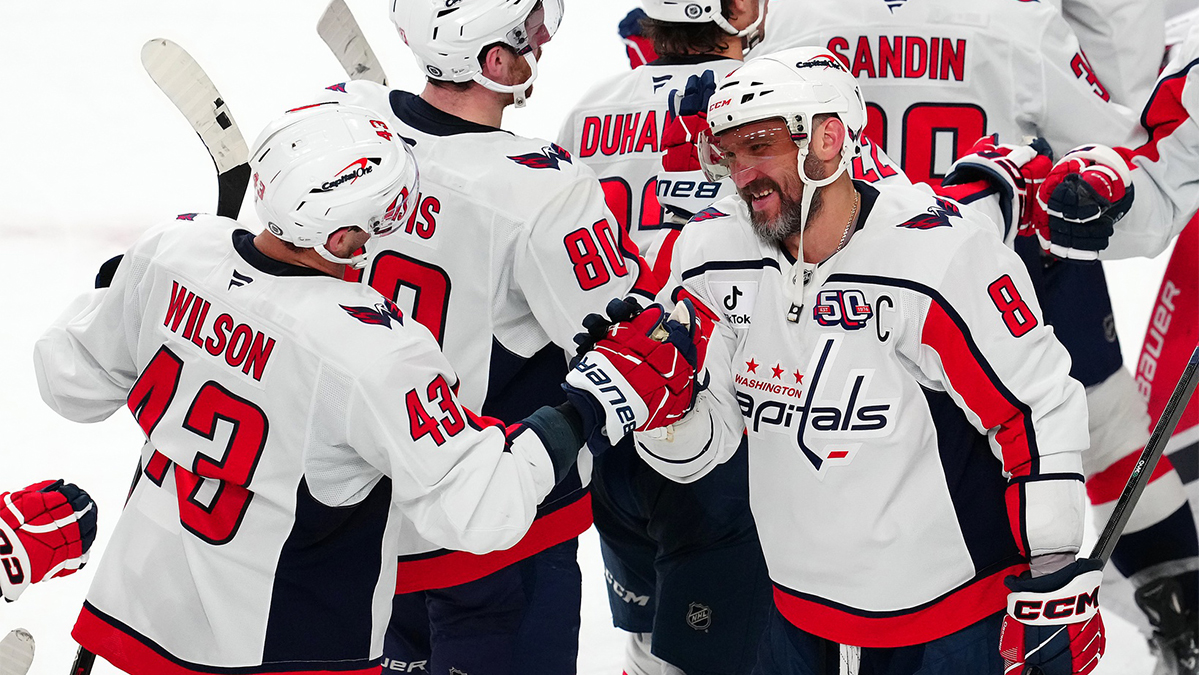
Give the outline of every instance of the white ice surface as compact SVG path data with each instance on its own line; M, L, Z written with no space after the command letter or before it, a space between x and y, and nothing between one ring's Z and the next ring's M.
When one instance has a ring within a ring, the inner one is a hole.
M120 412L102 424L82 426L58 418L39 400L30 359L33 341L75 294L90 286L98 263L123 250L149 225L182 212L213 210L217 190L209 158L180 115L143 72L138 59L142 43L157 36L172 39L191 52L222 91L248 141L277 113L311 97L319 88L346 78L313 29L324 6L322 0L211 0L202 3L141 0L78 1L0 2L0 80L4 90L0 121L0 241L6 261L0 274L0 483L0 491L56 476L84 485L100 504L100 532L92 556L102 556L131 476L142 435L129 416ZM547 50L530 107L506 114L506 126L517 133L553 138L564 113L596 79L627 68L615 26L635 0L569 0L562 30ZM69 632L91 577L91 567L74 576L30 588L17 604L0 605L0 635L19 625L30 629L38 643L34 675L66 675L75 650ZM579 553L585 581L580 673L618 675L623 647L620 633L611 627L596 536L589 530ZM1127 362L1136 356L1166 258L1108 264L1113 301ZM395 85L411 89L421 81L387 17L389 3L379 0L348 0ZM1149 674L1150 664L1142 639L1122 620L1109 616L1109 653L1096 674ZM100 662L95 673L117 672ZM255 223L249 207L243 220Z

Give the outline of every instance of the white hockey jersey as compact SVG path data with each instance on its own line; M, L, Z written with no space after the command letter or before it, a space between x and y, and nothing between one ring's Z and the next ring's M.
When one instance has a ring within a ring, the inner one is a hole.
M79 422L100 421L126 405L148 436L136 480L98 569L73 635L79 643L127 672L301 672L378 673L394 585L401 530L412 529L436 545L484 552L513 545L522 537L555 479L549 456L535 433L522 433L507 444L504 429L479 424L454 396L456 376L428 332L371 289L267 258L252 245L253 235L225 217L187 216L150 230L126 254L110 288L83 294L35 345L35 367L43 399L61 415Z
M608 216L602 192L593 172L557 145L470 122L438 110L415 95L364 81L352 81L323 91L328 98L376 109L411 146L420 170L420 201L409 220L392 235L368 243L370 262L361 277L430 329L461 378L458 394L464 404L500 419L520 419L542 405L565 402L561 386L584 316L603 312L608 301L634 291L644 265L623 231ZM466 583L583 532L591 523L590 500L581 486L590 468L590 455L583 451L579 474L563 482L540 508L538 520L523 541L512 549L482 557L440 550L431 542L425 548L427 553L402 560L397 590L412 591Z
M1118 150L1133 167L1134 201L1129 211L1115 226L1108 247L1100 253L1105 260L1138 256L1152 257L1164 251L1195 215L1200 199L1200 177L1197 166L1200 156L1200 128L1197 108L1200 103L1200 92L1197 88L1197 70L1200 63L1200 38L1193 23L1189 37L1174 52L1140 118L1149 133L1149 141L1138 147Z
M682 93L689 77L711 71L717 81L741 65L741 61L713 55L662 58L602 82L584 94L579 103L567 116L558 137L559 144L595 171L604 189L607 204L619 224L626 230L647 262L654 268L656 277L665 282L670 263L661 264L659 252L665 248L667 253L661 260L666 262L680 226L667 220L656 196L674 190L676 199L692 197L710 202L734 192L729 181L710 183L700 173L695 179L672 182L657 180L661 170L661 139L674 114L671 98Z
M755 56L799 45L823 46L841 58L858 81L867 104L868 120L866 134L896 160L913 182L933 182L943 177L950 164L985 133L998 133L1002 142L1019 144L1025 136L1043 135L1057 156L1083 143L1131 146L1141 144L1144 135L1132 111L1113 103L1061 15L1054 7L1016 0L978 0L969 4L947 0L849 0L839 3L778 3L770 8L766 40L755 51Z
M913 186L875 187L855 181L862 200L860 224L844 248L820 265L806 288L800 323L788 323L792 259L755 236L740 198L724 199L686 225L676 246L671 281L719 317L705 363L712 381L692 413L666 433L636 433L639 452L658 472L684 482L697 479L736 450L744 432L748 437L751 503L781 614L805 631L846 644L877 648L914 644L940 637L1004 609L1007 592L1002 579L1025 569L1029 555L1077 551L1082 534L1083 486L1079 453L1089 445L1084 389L1068 376L1070 358L1043 321L1025 266L979 215Z

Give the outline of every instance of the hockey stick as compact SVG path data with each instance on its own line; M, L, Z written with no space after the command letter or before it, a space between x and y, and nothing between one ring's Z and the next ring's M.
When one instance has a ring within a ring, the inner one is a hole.
M164 39L153 39L143 44L140 60L150 77L186 118L209 152L218 173L218 200L216 215L235 219L240 211L250 177L248 146L221 95L205 72L187 52L174 42ZM71 675L90 675L96 656L80 645L71 668ZM7 671L0 671L0 675L9 675Z
M385 72L366 39L352 13L343 0L332 0L318 21L317 30L319 35L336 57L351 79L365 79L387 86L387 78Z
M1141 494L1148 483L1155 467L1178 423L1197 384L1197 362L1200 351L1199 347L1193 353L1169 399L1118 500L1111 515L1089 556L1107 563Z
M28 631L22 628L17 628L9 632L0 642L0 675L24 675L28 672L34 658L35 644L33 637Z
M218 196L217 215L232 218L237 218L249 182L248 147L220 94L204 71L189 54L175 43L164 39L151 39L141 49L141 61L148 74L187 119L202 141L212 158L218 174Z

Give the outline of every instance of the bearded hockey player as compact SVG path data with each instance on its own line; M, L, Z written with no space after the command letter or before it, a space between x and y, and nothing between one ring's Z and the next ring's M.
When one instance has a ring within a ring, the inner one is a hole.
M1090 673L1103 650L1103 627L1095 602L1100 573L1097 561L1075 559L1082 535L1083 489L1080 454L1088 445L1083 389L1068 376L1069 358L1043 321L1025 267L996 235L997 225L924 190L904 186L875 188L847 174L868 118L858 85L832 53L803 47L752 60L721 83L707 110L713 136L701 138L700 158L712 179L731 177L739 192L698 215L682 232L671 271L675 293L720 318L707 347L708 387L685 418L664 431L634 434L642 457L659 472L680 482L696 481L736 452L744 432L748 438L751 504L774 586L775 608L755 672L837 674L840 660L862 665L864 673L1003 673L1006 661L1058 673ZM1069 613L1032 611L1069 594ZM748 319L736 322L724 303L735 296Z
M861 83L868 110L866 136L897 158L911 181L935 182L946 173L948 163L985 130L1012 144L1029 135L1045 137L1057 158L1121 169L1122 161L1114 155L1103 158L1079 145L1141 146L1147 134L1131 111L1115 104L1057 8L1041 3L983 0L967 7L931 0L917 0L889 7L875 0L852 0L836 5L817 5L802 13L794 3L782 3L771 14L775 46L814 44L828 47ZM1095 243L1043 236L1043 245L1055 255L1044 255L1032 238L1019 238L1014 246L1026 261L1046 320L1072 356L1072 376L1085 386L1089 402L1090 447L1083 460L1095 523L1104 524L1153 425L1130 372L1124 366L1103 267L1058 259L1096 259ZM1125 578L1140 586L1160 576L1188 575L1188 587L1196 588L1197 546L1196 529L1181 481L1168 460L1161 462L1127 529L1128 542L1119 546L1107 571L1106 606L1150 631ZM1125 209L1136 193L1122 189L1109 195ZM1086 204L1073 201L1068 208L1084 213Z
M633 290L644 265L622 229L607 213L603 192L593 172L552 141L519 137L500 128L507 106L524 105L532 89L543 47L557 29L563 8L560 0L463 0L452 7L430 0L394 2L391 17L428 81L420 96L356 80L323 92L323 100L351 101L378 111L395 133L407 140L423 170L419 203L391 242L370 243L362 280L397 302L431 330L461 377L459 399L490 416L517 419L540 406L563 403L561 384L582 318ZM591 500L583 486L590 471L590 453L583 464L544 501L527 537L510 549L483 557L451 551L431 540L400 561L393 619L385 654L398 668L425 662L429 672L504 673L571 673L576 669L582 578L576 559L576 537L591 524Z
M428 331L371 288L340 280L346 269L366 261L354 252L372 238L400 228L417 206L417 168L406 145L385 120L368 110L325 103L292 110L262 132L250 156L258 215L268 229L256 234L227 218L193 215L152 228L124 256L110 286L81 296L36 344L35 366L42 397L53 409L73 421L96 422L127 406L147 435L138 474L72 634L80 644L126 672L378 673L399 555L410 552L413 538L476 553L511 547L527 532L538 504L570 470L588 430L570 405L540 409L513 427L472 414L455 395L459 380Z

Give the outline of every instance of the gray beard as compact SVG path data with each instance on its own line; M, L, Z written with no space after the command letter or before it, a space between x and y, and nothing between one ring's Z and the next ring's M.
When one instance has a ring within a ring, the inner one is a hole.
M801 223L801 202L787 197L777 184L772 184L781 202L780 215L769 219L749 208L751 223L756 234L764 243L782 248L787 239L807 228L807 223ZM814 189L807 222L811 223L823 208L823 197L824 187L818 188L805 186L801 189ZM810 178L821 181L825 176L822 165L812 154L805 157L805 171Z

